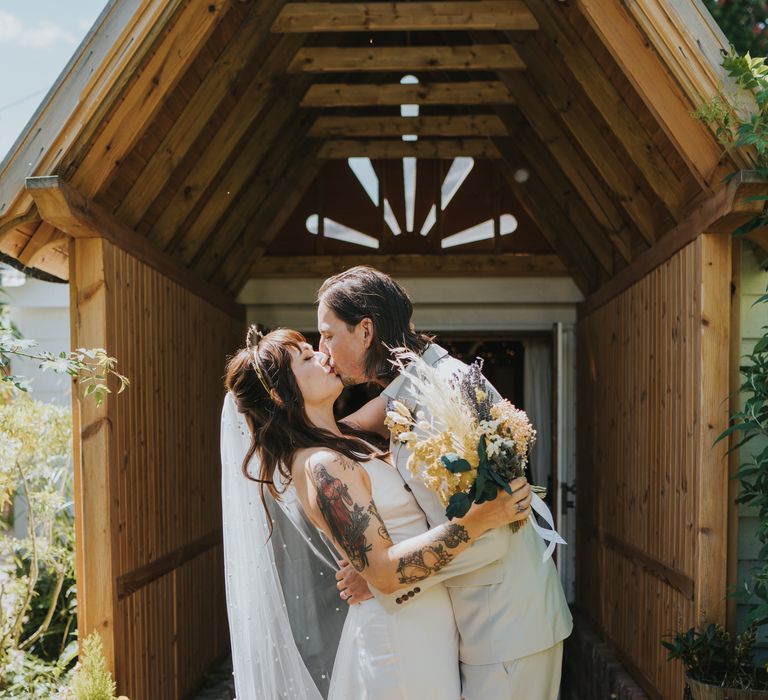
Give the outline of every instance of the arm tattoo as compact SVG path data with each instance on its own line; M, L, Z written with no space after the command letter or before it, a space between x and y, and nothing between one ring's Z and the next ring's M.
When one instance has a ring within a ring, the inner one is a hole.
M362 571L368 564L368 552L372 549L372 545L368 543L365 534L370 522L370 513L353 500L346 485L339 479L329 474L324 464L318 464L313 470L317 487L316 501L320 511L327 523L335 540L348 556L350 562L357 571Z
M387 530L385 524L378 511L375 504L372 501L368 508L368 512L377 520L379 525L378 529L378 533L381 538L391 543L391 539Z
M434 544L428 545L417 551L400 558L397 570L400 583L409 584L420 581L439 571L453 559L453 554L446 549L454 549L461 543L469 542L469 535L464 527L457 523L448 523L445 528L443 533Z

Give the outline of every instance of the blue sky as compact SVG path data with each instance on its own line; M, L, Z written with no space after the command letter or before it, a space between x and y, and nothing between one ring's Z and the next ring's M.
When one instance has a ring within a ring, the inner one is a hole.
M0 0L0 161L2 160L73 54L81 41L107 3L107 0Z

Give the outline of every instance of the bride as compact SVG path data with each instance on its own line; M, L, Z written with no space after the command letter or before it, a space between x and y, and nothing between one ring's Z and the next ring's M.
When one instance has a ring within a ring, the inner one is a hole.
M472 507L465 517L429 529L424 515L390 460L372 444L383 438L363 432L366 424L379 425L385 399L377 399L338 424L332 406L344 387L321 353L316 352L299 332L281 329L262 337L251 328L245 347L229 360L226 377L227 396L222 422L223 502L228 606L238 700L270 700L277 697L318 699L329 681L321 658L336 653L327 697L333 700L407 700L426 697L460 700L458 640L450 599L442 583L428 580L489 530L529 517L530 491L524 478L512 483L512 496L501 492L496 500ZM332 611L333 573L321 563L336 567L346 559L369 584L376 597L350 607L339 638L335 635ZM320 559L310 562L301 551L308 545ZM292 533L281 526L287 520L296 528ZM255 485L260 498L252 497Z

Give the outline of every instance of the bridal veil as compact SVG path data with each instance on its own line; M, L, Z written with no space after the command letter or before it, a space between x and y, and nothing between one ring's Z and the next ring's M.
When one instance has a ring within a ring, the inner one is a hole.
M327 695L331 673L347 608L339 599L335 584L336 556L332 547L306 519L290 486L285 489L278 508L268 494L269 510L265 510L260 497L259 484L246 478L242 472L242 464L251 440L246 421L237 410L233 396L228 393L225 398L221 424L222 490L223 532L227 603L237 700L270 700L281 698L296 700L320 700ZM248 464L251 475L258 475L257 456ZM270 538L270 520L274 526Z

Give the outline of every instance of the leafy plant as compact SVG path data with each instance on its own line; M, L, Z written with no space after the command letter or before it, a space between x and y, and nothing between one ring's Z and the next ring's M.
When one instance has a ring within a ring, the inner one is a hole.
M74 528L72 512L72 478L70 468L71 442L71 417L68 409L35 401L26 394L19 394L0 406L0 511L6 513L0 531L0 688L8 688L15 682L9 674L15 666L22 675L31 664L51 659L63 670L72 665L76 606L61 594L73 596L74 560ZM10 529L10 511L18 495L22 495L26 504L26 531L18 538ZM34 660L20 660L19 654L35 656Z
M762 55L768 53L768 33L766 29L768 10L765 0L703 0L705 4L729 40L739 52L750 52Z
M739 390L744 397L744 404L742 409L731 414L732 425L717 438L716 443L736 433L741 438L728 451L738 449L758 438L764 441L764 447L740 466L735 476L740 481L740 490L737 503L758 508L758 525L756 534L762 545L758 556L759 566L751 573L751 581L746 582L741 595L747 601L758 600L750 615L750 619L761 625L768 623L768 325L762 327L763 335L757 342L741 367L740 372L744 378ZM768 292L756 300L755 304L768 304Z
M676 634L672 642L661 642L668 651L668 660L677 659L682 661L686 668L686 672L692 679L716 686L738 689L768 690L768 673L765 668L754 663L753 648L756 637L756 623L752 623L742 634L732 637L722 626L711 624L702 633L692 628L686 632Z
M80 384L85 386L84 396L93 396L98 406L111 391L106 384L110 375L118 380L118 393L122 392L129 384L129 380L115 370L118 361L101 348L91 349L81 348L68 352L63 351L58 354L34 349L38 346L36 341L23 338L12 322L6 307L0 304L0 385L5 384L25 393L30 389L23 377L16 376L10 373L10 366L12 357L24 358L39 362L40 369L68 375L79 378Z
M72 677L64 697L68 700L114 700L116 685L108 669L104 658L102 641L97 632L93 632L83 641L81 655L79 664Z

